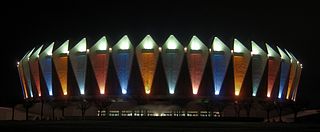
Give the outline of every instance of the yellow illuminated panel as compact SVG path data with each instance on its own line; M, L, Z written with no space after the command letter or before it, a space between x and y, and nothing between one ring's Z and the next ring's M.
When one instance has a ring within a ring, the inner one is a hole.
M136 54L138 61L139 66L142 78L143 78L143 82L145 91L146 94L150 94L153 82L154 75L156 70L159 53L158 47L150 35L147 35L137 47L136 50Z
M152 84L156 67L157 63L155 62L158 62L153 60L157 60L158 54L146 53L142 53L141 56L141 60L140 67L143 80L144 85L145 87L145 91L146 93L150 93L151 91Z
M286 50L287 53L291 59L291 63L289 77L288 85L287 90L286 99L289 99L292 91L291 90L293 89L294 79L296 75L297 64L297 60L290 54L292 53L290 53Z
M63 44L58 48L58 49L54 51L53 56L53 60L58 77L62 89L63 95L67 95L68 94L67 89L67 83L68 61L68 52L69 54L68 48L69 42L68 40Z
M234 61L234 71L235 91L235 95L239 95L241 90L242 84L244 80L247 70L249 64L250 58L249 59L242 56L235 56L233 57Z
M241 42L236 39L234 39L234 53L233 57L234 65L234 76L235 94L237 97L240 93L244 79L246 75L247 70L250 62L251 53Z

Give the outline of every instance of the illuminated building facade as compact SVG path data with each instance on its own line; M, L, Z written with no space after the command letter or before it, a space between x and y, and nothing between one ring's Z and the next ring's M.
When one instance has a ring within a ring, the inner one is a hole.
M185 98L193 99L198 98L212 98L216 99L225 98L239 99L242 98L262 98L278 100L291 100L295 101L299 88L299 83L302 70L302 65L292 53L279 47L273 48L267 44L260 45L252 41L249 44L243 43L236 39L230 44L225 43L215 36L210 43L206 44L197 37L193 36L188 43L182 43L175 37L171 35L165 40L163 44L157 42L149 35L145 36L139 43L132 43L126 34L112 46L108 41L107 37L103 37L93 43L89 43L85 38L76 43L72 43L71 47L68 40L60 45L53 43L47 45L43 45L28 51L24 57L19 61L17 66L22 89L22 94L25 99L36 98L48 98L65 99L66 97L73 98L93 98L98 97L147 99L149 103L152 103L154 98L158 100L171 100Z

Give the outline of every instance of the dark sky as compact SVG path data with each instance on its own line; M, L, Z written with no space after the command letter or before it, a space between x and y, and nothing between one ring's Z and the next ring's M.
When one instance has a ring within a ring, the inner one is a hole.
M316 30L319 24L316 20L320 15L316 12L316 7L310 6L313 4L287 3L282 4L276 3L262 3L253 5L247 4L224 3L195 1L191 2L160 2L128 3L121 1L117 3L113 2L105 3L97 2L93 3L79 3L75 2L63 3L34 3L30 2L14 3L5 5L2 18L2 36L4 41L1 42L3 63L0 98L0 106L7 104L11 101L18 101L22 99L21 89L16 66L16 61L22 58L26 52L36 46L53 42L60 44L69 38L73 43L84 37L86 37L93 42L103 35L107 35L109 42L114 43L127 33L134 44L139 43L145 35L151 34L160 46L170 34L175 35L182 43L186 44L193 35L197 35L201 40L207 44L211 42L213 37L217 36L230 45L233 38L237 38L249 48L249 44L250 40L254 40L261 45L266 42L272 45L277 45L290 51L303 63L304 67L299 91L297 100L308 100L313 106L320 107L320 89L317 84L319 71L316 55L319 51L317 47L320 43L316 39L318 30Z

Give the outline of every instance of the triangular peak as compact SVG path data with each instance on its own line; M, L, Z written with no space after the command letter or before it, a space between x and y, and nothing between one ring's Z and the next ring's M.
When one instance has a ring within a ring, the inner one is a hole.
M239 40L235 39L234 38L234 43L233 52L236 53L249 53L250 52Z
M113 48L122 50L126 50L133 49L133 48L132 44L127 35L124 35L114 46Z
M144 38L141 42L137 47L141 48L142 49L154 49L158 48L158 46L151 36L149 35L148 35L145 37Z
M188 49L193 50L208 50L208 48L206 46L198 37L195 36L194 35L190 41L189 46L188 44Z
M21 62L26 58L29 53L30 52L32 51L28 51L23 57L20 61Z
M29 60L31 55L33 52L35 48L34 48L26 55L26 59Z
M102 50L100 51L107 50L108 49L108 45L107 40L105 36L104 36L98 40L90 49L90 51L93 50Z
M39 54L43 46L42 44L31 56L30 59L35 59L39 57Z
M290 58L291 56L293 60L299 62L300 63L294 55L290 52L287 53L290 54Z
M267 53L268 51L268 57L279 58L280 58L280 55L270 46L266 43Z
M53 48L54 46L54 42L53 42L45 49L44 49L40 55L40 57L45 56L51 56L52 54Z
M85 52L87 50L86 47L86 38L84 38L78 42L70 51L71 52Z
M166 41L163 46L164 49L183 49L183 47L181 43L172 35L170 35L168 39Z
M280 50L282 49L277 46L277 48L281 56L281 60L282 59L287 62L290 62L290 59L288 55L282 50Z
M290 58L290 62L293 63L297 63L297 61L295 57L288 51L285 49L285 50L287 54Z
M253 41L251 41L252 47L252 52L250 52L254 55L264 55L265 57L266 53L262 48L261 48Z
M69 40L66 40L61 46L54 51L54 54L67 53L69 53L68 48L69 44Z
M229 47L225 45L226 44L222 42L218 37L214 37L214 39L212 45L213 51L221 51L230 52L230 51Z

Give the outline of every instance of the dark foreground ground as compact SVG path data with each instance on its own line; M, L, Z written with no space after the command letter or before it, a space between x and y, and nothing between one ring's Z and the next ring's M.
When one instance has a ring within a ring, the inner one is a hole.
M117 120L119 121L111 120L107 121L91 120L84 121L78 120L76 121L67 120L63 121L0 121L0 128L1 132L60 132L64 131L71 132L127 132L135 131L144 132L191 132L224 131L244 132L253 131L263 131L292 132L309 131L320 132L320 123L274 123L252 122L234 122L230 121L226 122L220 121L175 121L153 120L144 121L140 120L136 121L132 120Z

